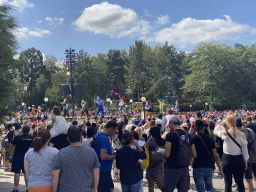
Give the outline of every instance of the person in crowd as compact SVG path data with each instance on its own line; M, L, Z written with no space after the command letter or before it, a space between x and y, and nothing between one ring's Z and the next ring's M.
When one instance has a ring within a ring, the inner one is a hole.
M237 117L236 118L236 127L242 132L246 135L246 137L248 144L248 151L249 157L247 165L248 168L245 171L245 176L247 188L248 192L252 192L254 191L253 184L253 173L255 178L256 174L256 144L255 133L252 129L248 128L244 128L242 122L241 118ZM251 119L247 118L247 121L251 122Z
M248 116L246 117L247 123L244 127L247 128L249 128L253 130L256 135L256 125L253 121L253 118L250 116Z
M67 134L68 126L68 125L65 118L62 116L61 115L61 109L57 106L56 106L53 108L53 112L51 116L51 119L53 127L50 131L51 135L52 139L53 138L61 134Z
M161 162L155 166L149 165L149 166L146 170L146 179L148 180L149 192L154 192L154 182L155 180L157 184L160 189L162 188L162 184L164 171L164 162ZM145 146L149 151L150 153L154 151L164 147L165 143L165 142L161 137L160 130L158 127L154 126L155 127L151 127L150 132L150 137L146 143Z
M130 132L131 132L132 125L133 126L135 126L135 120L133 118L130 122L130 124L126 125L125 129Z
M65 148L61 149L54 160L52 174L53 192L65 192L69 191L76 192L87 192L89 191L96 192L97 190L99 179L99 170L100 164L96 153L92 148L83 146L82 141L82 137L80 129L72 125L68 130L67 135L71 145Z
M43 129L38 133L37 137L35 137L32 144L33 148L31 148L27 151L25 155L24 166L26 177L28 178L28 182L29 192L40 192L38 191L47 192L51 192L53 191L52 184L52 179L53 161L56 157L59 151L58 149L50 147L48 145L51 135L50 136L50 131L46 129Z
M124 125L123 127L124 123L123 122L119 122L121 123L118 123L118 132L112 136L112 148L114 151L114 153L119 149L122 147L121 142L122 135L124 131ZM120 182L120 171L117 167L116 165L116 161L114 158L113 162L111 174L112 178L114 182Z
M38 132L37 132L36 128L36 124L33 124L32 127L33 133L31 134L35 137L34 138L36 137Z
M195 123L195 128L197 132L197 136L196 134L192 139L191 144L194 144L195 148L192 149L195 149L194 153L197 153L196 158L194 158L193 169L193 175L196 187L198 192L202 192L206 191L210 192L214 192L214 190L212 180L212 175L213 175L215 160L219 169L219 173L223 178L223 173L220 160L217 153L214 140L209 136L204 133L204 122L200 120L196 120Z
M227 192L231 192L232 190L232 176L233 176L239 192L244 192L245 190L243 179L244 177L244 172L247 168L247 164L249 157L248 153L246 135L242 132L237 129L235 116L231 115L228 115L225 120L221 124L217 125L213 133L223 139L223 149L224 153L222 159L222 166L224 175L225 185L225 191Z
M165 117L165 123L167 127L169 124L170 119L176 116L175 115L174 113L173 115L173 110L172 109L168 109L167 111L167 115Z
M109 136L116 134L116 131L118 127L118 124L114 121L108 121L108 122L105 126L101 132L97 132L94 137L97 137L95 141L95 150L98 157L100 161L100 176L98 188L98 192L106 192L113 191L114 187L114 184L111 175L112 164L115 157L113 154L111 143L109 139Z
M185 131L180 128L180 120L176 117L174 117L169 120L169 125L171 130L174 130L167 134L165 142L165 151L161 153L166 159L166 166L165 170L164 175L162 190L164 192L173 192L176 187L177 187L178 191L188 191L190 186L190 181L189 168L187 164L187 166L183 166L179 165L177 161L178 157L178 153L180 145L180 139L187 140L188 140L188 135ZM192 145L192 151L195 151L195 147L196 146ZM195 158L197 154L193 153L193 157Z
M90 126L87 128L87 138L83 139L83 145L85 146L89 146L89 145L92 141L93 140L93 136L97 133L97 128Z
M138 142L134 138L132 133L128 132L123 134L121 139L123 147L122 148L117 150L116 155L116 164L118 169L120 169L120 178L122 190L124 192L131 192L129 191L137 192L141 191L143 179L143 177L141 173L141 169L138 165L138 160L141 159L146 159L146 155L143 149L139 146ZM139 151L131 149L131 145L135 145L136 147Z
M24 167L24 157L26 152L28 151L32 144L34 137L31 135L29 135L30 130L29 126L24 126L23 129L23 134L15 137L14 138L11 142L15 147L14 152L12 164L12 172L14 172L15 173L14 178L14 188L13 192L18 192L19 181L20 177L20 173L21 171L24 173L25 173ZM28 179L26 174L25 174L24 175L26 186L26 191L28 192Z
M165 121L163 117L163 114L161 113L157 115L156 124L161 124L161 135L164 133L165 129Z
M205 129L205 133L209 135L210 131L207 121L203 120L202 119L201 116L202 118L202 114L199 110L197 113L196 111L196 120L202 120L204 122ZM195 121L192 121L191 126L189 133L190 135L194 135L196 134L195 127Z
M1 143L3 150L2 148L2 152L4 155L3 164L4 162L5 171L8 171L9 170L11 165L10 160L11 159L12 159L13 154L14 150L14 146L11 143L12 139L13 141L14 135L14 131L12 130L13 128L13 124L8 124L6 128L7 128L7 135L3 138L2 143L2 145Z

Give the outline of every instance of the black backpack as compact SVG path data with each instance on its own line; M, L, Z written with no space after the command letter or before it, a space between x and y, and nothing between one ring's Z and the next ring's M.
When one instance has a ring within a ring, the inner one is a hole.
M176 133L179 138L180 147L179 147L177 159L177 164L180 166L185 167L190 165L192 158L192 149L189 143L189 139L187 133L185 133L185 139L183 140L180 136L178 132L174 131L172 132Z
M106 133L101 133L96 136L94 136L92 141L90 142L89 147L92 147L95 151L95 142L97 138L101 135L102 135ZM100 156L98 157L99 159L100 162Z

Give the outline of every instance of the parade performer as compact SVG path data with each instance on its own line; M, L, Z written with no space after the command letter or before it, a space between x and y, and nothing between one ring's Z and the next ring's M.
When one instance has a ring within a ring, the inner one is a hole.
M120 108L119 108L121 112L124 110L126 100L122 97L120 97L120 103L119 104Z
M104 109L103 111L104 102L105 101L101 100L99 96L97 96L97 100L94 102L98 104L98 107L96 115L99 115L99 112L101 112L103 116L104 114Z
M38 106L37 110L40 114L41 112L41 110L44 109L40 107L42 106Z
M64 117L68 116L68 106L66 98L65 98L63 102L60 102L63 108L63 111Z
M145 111L145 112L149 110L150 108L149 102L147 101L146 100Z
M176 100L176 104L174 109L177 113L179 111L178 102L178 100Z
M163 112L163 99L161 98L157 101L159 102L159 106L160 112Z
M81 102L81 106L84 114L85 113L87 115L89 115L86 103L83 99Z

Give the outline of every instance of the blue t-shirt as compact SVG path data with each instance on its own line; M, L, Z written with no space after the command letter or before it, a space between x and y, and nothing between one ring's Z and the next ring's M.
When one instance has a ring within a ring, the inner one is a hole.
M100 149L107 149L107 154L109 155L113 155L112 148L109 138L109 136L105 133L102 135L101 135L96 139L95 144L95 149L96 153L99 158L100 159ZM100 172L107 172L111 171L112 167L112 160L100 160L100 164ZM104 133L102 132L98 132L94 135L96 136L101 133Z

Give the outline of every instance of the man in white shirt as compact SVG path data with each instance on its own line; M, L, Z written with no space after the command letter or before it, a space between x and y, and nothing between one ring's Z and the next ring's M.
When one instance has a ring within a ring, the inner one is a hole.
M135 126L135 120L133 118L130 123L131 124L128 124L125 128L125 130L129 131L130 133L131 131L132 126Z
M161 135L165 130L165 126L164 128L165 124L165 119L164 121L163 116L161 112L160 115L159 113L157 117L158 117L156 120L156 124L161 124Z
M173 114L173 110L172 109L168 109L167 111L168 115L165 116L165 122L167 127L169 124L170 119L176 116Z

